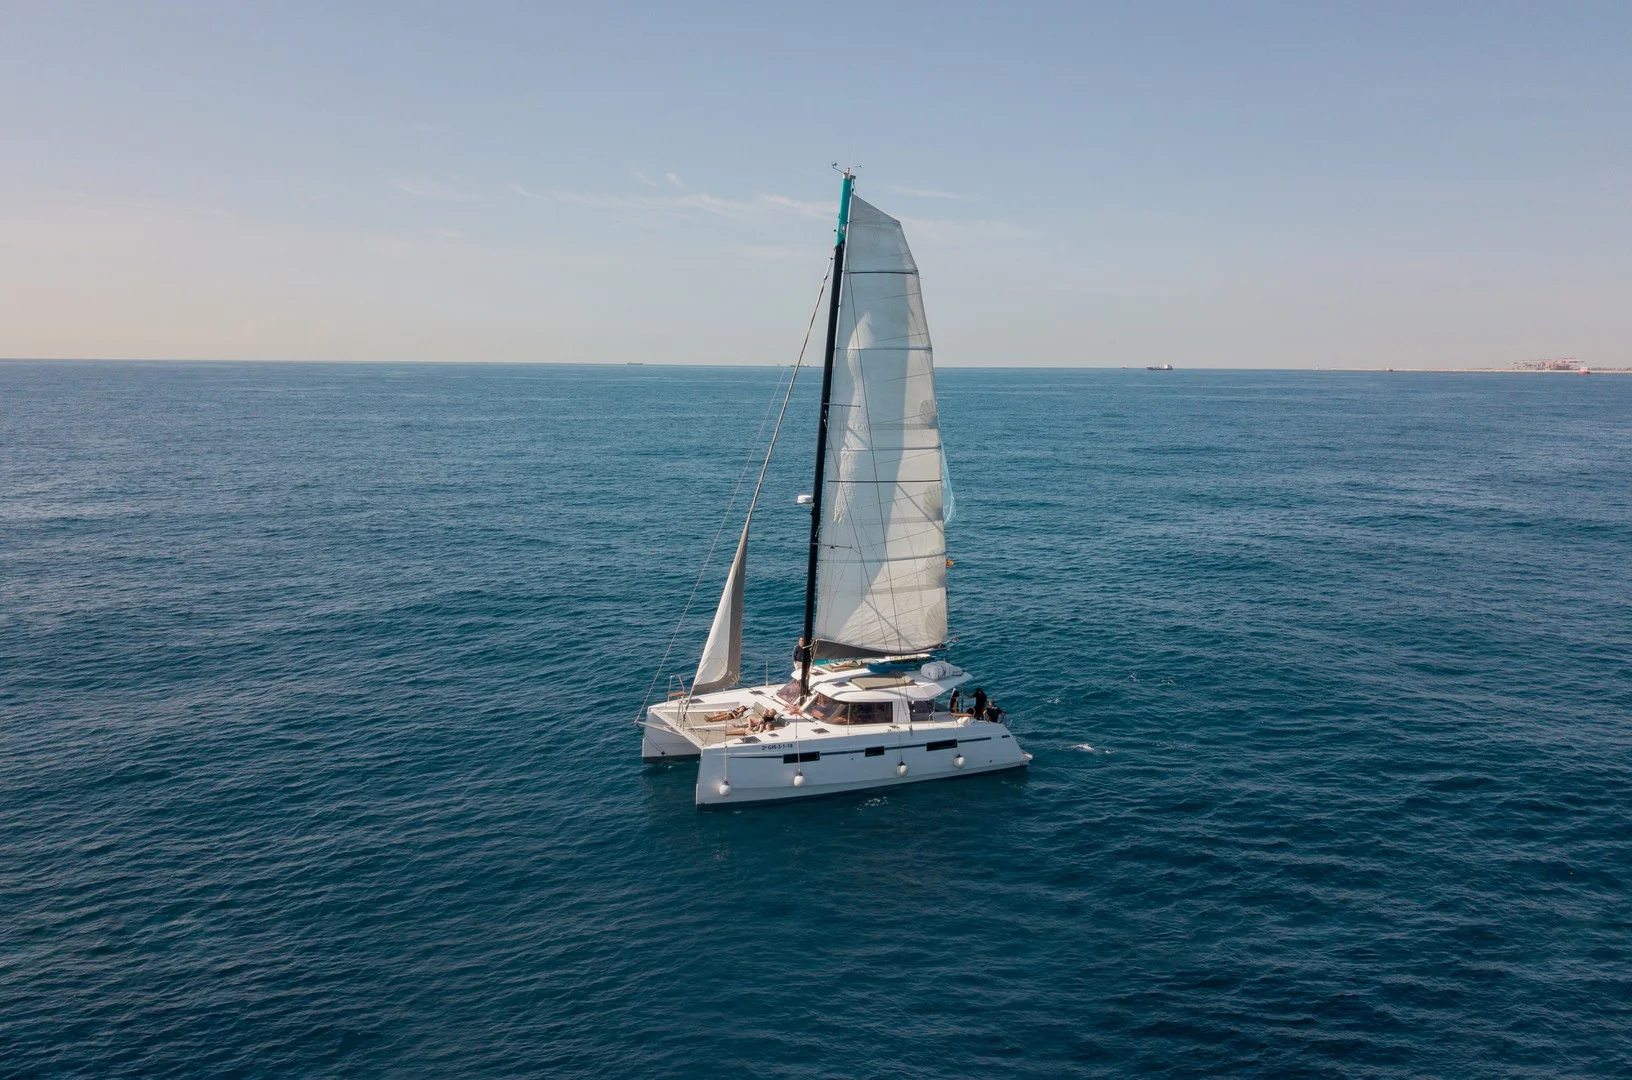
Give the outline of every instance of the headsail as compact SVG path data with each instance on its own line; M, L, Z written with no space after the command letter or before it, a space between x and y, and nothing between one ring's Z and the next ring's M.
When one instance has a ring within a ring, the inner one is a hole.
M931 345L922 304L917 269L899 222L859 198L852 197L831 396L818 560L818 595L815 617L816 655L823 657L916 652L942 645L947 635L942 454L934 385Z
M745 524L694 680L691 693L700 694L735 686L740 678L745 572L751 520Z

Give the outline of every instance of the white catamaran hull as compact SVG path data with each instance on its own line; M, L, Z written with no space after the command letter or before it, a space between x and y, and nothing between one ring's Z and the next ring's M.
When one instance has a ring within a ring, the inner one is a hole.
M790 707L774 685L736 688L650 706L643 724L642 756L645 763L697 762L696 804L702 807L811 797L1026 767L1032 757L1021 749L1006 723L952 710L943 700L970 677L949 663L926 665L921 671L881 673L856 662L831 668L821 664L814 669L810 710Z
M679 760L696 760L699 756L699 748L688 738L665 725L648 723L644 726L642 742L642 761L647 764L656 764Z
M972 722L950 730L938 725L912 731L876 731L802 741L780 740L753 747L726 746L705 748L700 755L696 799L697 806L716 806L804 798L1021 768L1031 761L1003 724Z

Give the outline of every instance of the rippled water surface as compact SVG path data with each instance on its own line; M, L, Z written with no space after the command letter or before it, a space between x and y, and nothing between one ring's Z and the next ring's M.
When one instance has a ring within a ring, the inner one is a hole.
M996 694L1036 762L1028 773L734 812L698 813L685 767L642 767L633 721L729 499L778 375L771 370L553 367L0 364L0 1075L595 1076L1628 1075L1632 1057L1632 377L944 371L941 409L959 507L950 531L954 658ZM797 626L812 415L807 384L769 486L750 561L749 663L782 668ZM718 554L669 666L693 664L725 568Z

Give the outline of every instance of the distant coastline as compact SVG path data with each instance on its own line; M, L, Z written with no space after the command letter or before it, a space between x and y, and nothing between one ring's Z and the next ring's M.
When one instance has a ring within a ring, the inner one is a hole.
M1341 372L1367 372L1404 374L1419 373L1498 374L1563 376L1632 374L1632 367L1608 368L1589 367L1585 369L1562 370L1556 369L1543 370L1493 367L1471 368L1371 367L1342 367L1320 366L1307 370ZM1299 370L1295 369L1276 369L1281 370Z

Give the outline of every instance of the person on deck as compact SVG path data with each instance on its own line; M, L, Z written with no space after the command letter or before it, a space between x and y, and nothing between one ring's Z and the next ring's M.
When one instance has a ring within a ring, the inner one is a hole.
M961 699L961 691L956 688L951 692L949 703L949 710L952 714L956 715L959 711Z
M986 706L988 699L984 689L977 687L973 694L973 714L976 720L984 719L986 711Z
M810 658L811 651L804 638L800 636L793 653L793 658L796 669L802 670Z

